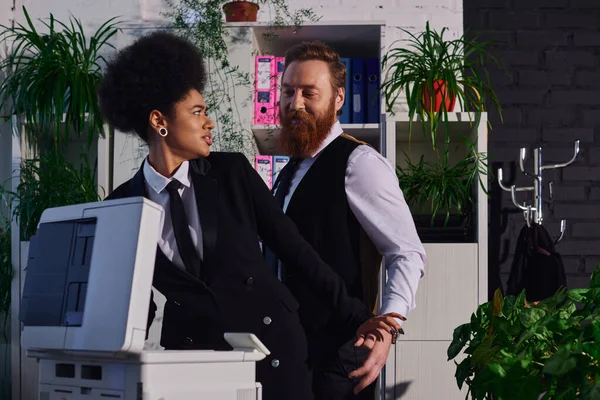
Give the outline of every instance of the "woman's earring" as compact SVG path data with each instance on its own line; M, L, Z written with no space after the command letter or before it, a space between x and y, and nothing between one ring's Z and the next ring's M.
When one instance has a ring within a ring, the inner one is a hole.
M166 128L162 127L158 130L158 132L160 136L165 137L168 135L168 132Z

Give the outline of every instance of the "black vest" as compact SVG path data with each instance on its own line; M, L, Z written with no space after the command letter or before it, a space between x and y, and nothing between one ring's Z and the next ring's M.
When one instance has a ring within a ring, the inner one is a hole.
M363 300L372 311L376 306L378 275L381 257L355 217L349 206L345 190L345 175L349 156L362 142L344 134L328 145L307 172L296 189L288 206L286 213L295 223L303 237L310 243L324 261L334 269L336 273L342 277L350 294ZM331 322L331 309L321 302L305 283L286 272L284 280L300 304L300 316L308 337L311 353L320 352L333 345L333 351L340 344L350 339L355 332L339 332Z

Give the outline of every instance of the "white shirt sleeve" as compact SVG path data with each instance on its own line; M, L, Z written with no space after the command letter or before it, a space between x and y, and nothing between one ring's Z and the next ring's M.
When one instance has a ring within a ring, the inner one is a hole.
M346 172L345 187L349 205L357 219L379 252L384 258L384 264L388 274L388 278L382 298L383 304L379 314L396 312L406 317L409 312L415 308L415 298L419 280L424 275L426 256L423 246L418 236L412 216L399 185L395 170L385 158L373 149L362 144L355 149L349 158Z

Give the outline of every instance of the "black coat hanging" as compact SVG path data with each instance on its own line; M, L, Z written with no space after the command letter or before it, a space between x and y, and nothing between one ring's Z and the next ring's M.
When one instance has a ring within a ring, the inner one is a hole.
M526 297L529 302L542 300L552 296L559 288L567 286L565 269L560 254L556 252L554 242L545 228L541 225L532 222L531 226L525 225L520 232L508 282L506 294L516 296L525 288Z

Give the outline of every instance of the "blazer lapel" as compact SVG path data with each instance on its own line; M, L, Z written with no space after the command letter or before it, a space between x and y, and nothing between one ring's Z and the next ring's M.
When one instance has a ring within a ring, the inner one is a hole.
M171 262L157 245L156 250L157 251L156 258L154 282L160 282L165 281L165 276L170 276L175 273L180 276L185 276L194 281L205 289L210 291L204 282L184 269L180 269ZM149 199L148 192L145 183L145 179L143 173L143 162L141 167L130 181L126 196L129 197L142 196ZM196 197L198 198L198 190L195 188ZM206 253L206 241L203 245ZM202 221L202 215L200 215L200 220ZM203 235L207 235L205 234L203 228ZM193 186L197 186L195 182ZM156 279L158 275L159 279Z
M206 174L210 168L210 163L204 158L195 160L191 164L192 178L202 233L203 249L204 258L202 268L210 268L211 260L215 251L217 238L218 218L217 208L218 202L218 184L216 179Z

